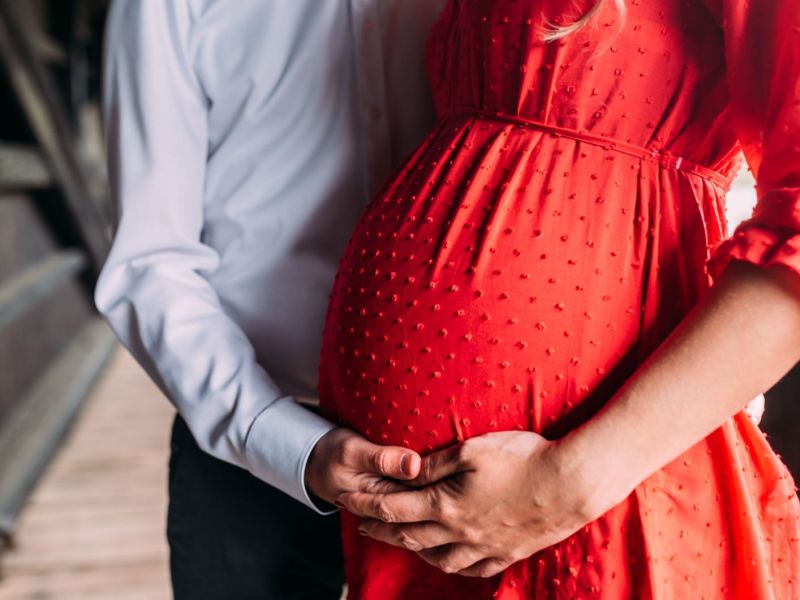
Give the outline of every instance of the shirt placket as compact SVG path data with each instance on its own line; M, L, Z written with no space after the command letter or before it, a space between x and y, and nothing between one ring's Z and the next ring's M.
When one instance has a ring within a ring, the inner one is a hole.
M387 0L351 0L356 59L359 110L366 161L368 190L370 195L376 193L392 169L391 158L391 141L387 108L386 88L383 50L382 15Z

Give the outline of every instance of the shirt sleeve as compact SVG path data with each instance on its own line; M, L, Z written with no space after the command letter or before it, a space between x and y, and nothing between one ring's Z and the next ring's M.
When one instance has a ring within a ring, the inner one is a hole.
M716 279L731 260L742 260L761 266L780 265L800 277L800 13L796 0L721 0L721 5L731 109L735 128L749 166L757 181L757 203L751 217L739 225L731 236L714 250L707 265L712 278Z
M124 344L174 404L204 452L245 469L318 512L303 484L306 461L315 443L335 425L309 411L281 391L256 361L254 349L241 328L227 315L207 278L219 265L219 255L201 240L207 147L207 100L196 77L188 50L192 40L192 17L186 1L115 0L108 19L104 66L104 106L111 191L116 213L116 232L110 256L101 273L95 296L96 303Z

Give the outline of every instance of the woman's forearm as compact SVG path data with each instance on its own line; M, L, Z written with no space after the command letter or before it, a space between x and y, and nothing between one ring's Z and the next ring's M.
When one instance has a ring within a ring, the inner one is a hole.
M597 415L558 443L564 459L584 475L591 495L589 502L602 512L623 499L639 483L716 429L757 395L772 386L800 359L800 283L795 275L778 267L764 268L734 260L704 298Z

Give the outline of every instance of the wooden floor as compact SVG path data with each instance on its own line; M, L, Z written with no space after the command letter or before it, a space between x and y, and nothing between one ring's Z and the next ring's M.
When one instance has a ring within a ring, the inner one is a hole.
M15 537L16 547L0 558L0 600L160 600L170 598L167 565L167 549L163 532L166 512L166 485L169 430L173 413L169 404L128 355L120 350L97 385L79 421L56 459L51 465L23 512Z

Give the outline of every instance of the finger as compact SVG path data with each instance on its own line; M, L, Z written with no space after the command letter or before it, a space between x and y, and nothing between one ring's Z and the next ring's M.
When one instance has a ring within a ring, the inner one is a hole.
M440 523L429 522L406 524L389 524L373 519L365 519L359 525L359 531L377 540L416 552L427 549L458 541L458 535Z
M448 574L457 573L466 569L478 562L487 558L487 554L482 550L474 546L470 546L465 544L448 544L436 548L424 550L418 552L419 556L434 566Z
M358 467L366 472L373 473L386 477L403 480L413 479L418 475L421 463L421 457L415 452L406 448L395 446L381 446L365 441L356 458Z
M431 484L462 471L466 470L466 466L462 459L463 453L463 449L461 445L456 445L428 455L422 458L419 474L411 483L422 486Z
M487 578L496 575L506 569L510 564L509 562L495 558L489 558L478 561L469 567L458 572L458 575L473 577L478 577Z
M388 523L409 523L434 520L438 517L434 493L429 487L418 490L384 494L373 494L357 492L343 493L337 498L337 502L355 515L379 520Z
M408 485L397 481L393 479L372 475L368 475L356 482L356 487L348 489L347 491L356 491L374 494L384 494L400 492L409 490Z

